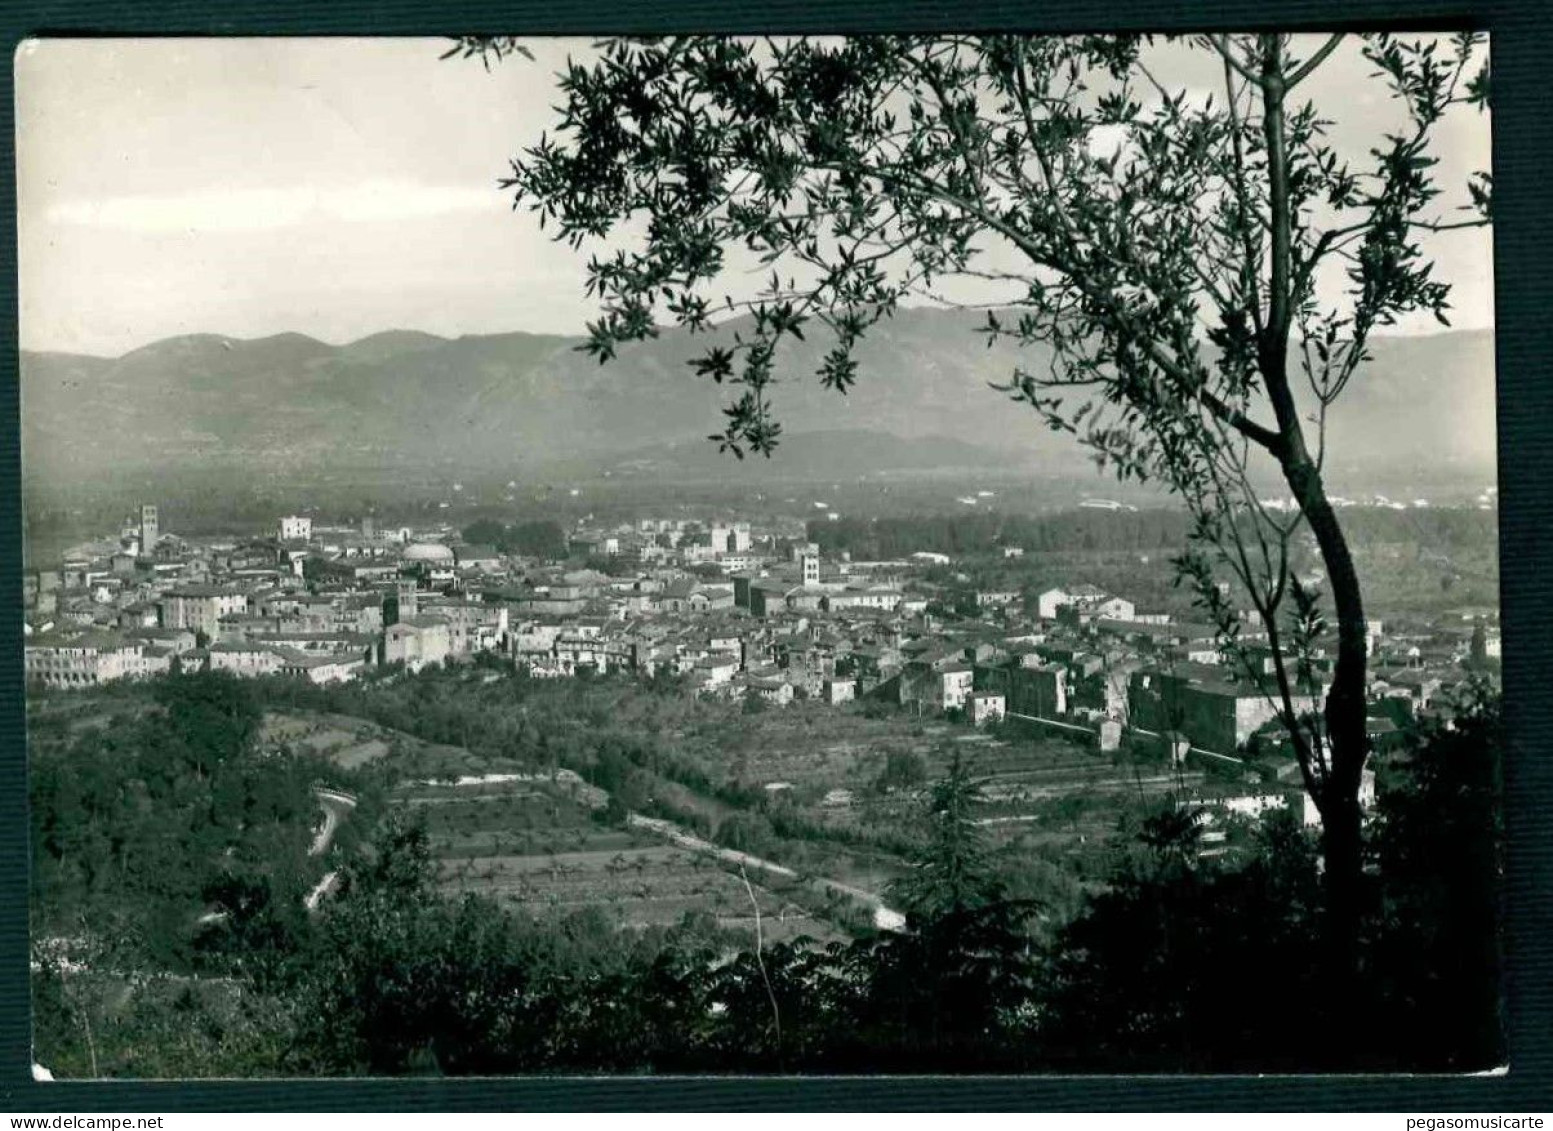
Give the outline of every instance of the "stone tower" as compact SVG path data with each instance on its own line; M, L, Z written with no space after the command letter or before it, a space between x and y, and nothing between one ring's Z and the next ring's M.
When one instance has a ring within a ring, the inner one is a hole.
M394 592L385 596L383 604L383 622L385 628L418 616L418 592L415 580L401 580L397 584Z
M150 557L154 552L159 536L159 529L158 510L157 506L146 504L139 508L139 518L141 555Z

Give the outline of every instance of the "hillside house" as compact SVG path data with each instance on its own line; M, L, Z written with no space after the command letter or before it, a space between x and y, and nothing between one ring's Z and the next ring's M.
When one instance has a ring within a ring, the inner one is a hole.
M282 654L281 674L305 679L317 684L344 682L355 678L365 666L365 656L325 655L312 655L286 650Z
M731 682L741 669L737 658L721 655L714 655L697 661L689 674L698 686L706 688L715 688L723 686Z
M209 586L188 586L171 590L164 595L158 606L159 627L174 629L188 629L204 633L207 638L214 639L219 634L220 619L225 616L244 613L248 610L248 596L240 590Z
M312 519L304 516L286 516L279 519L277 534L279 541L284 542L300 541L305 543L311 539L312 533Z
M794 700L794 689L786 680L772 677L750 677L747 683L747 695L777 706L785 706Z
M857 680L849 678L833 678L824 680L821 697L828 705L835 706L855 699L857 692Z
M971 722L978 727L1004 717L1006 712L1006 701L1004 696L996 692L978 691L971 694L968 701L968 710Z
M842 590L825 594L819 606L825 611L836 612L859 609L869 609L893 611L899 608L904 597L899 589L889 585L848 585Z
M244 678L278 673L285 664L285 657L280 649L270 646L255 644L218 642L210 645L205 651L205 670L216 672L227 672Z
M452 652L449 622L440 616L419 615L403 619L385 629L381 645L380 662L386 664L403 663L409 671L419 671L429 663L444 663Z
M75 689L169 671L171 653L112 633L91 631L82 633L40 633L28 638L24 645L24 672L27 682L54 689Z
M1069 707L1069 688L1068 671L1062 664L1044 664L1036 653L1026 653L1018 663L983 666L977 669L979 690L1003 697L1005 712L1034 718L1058 719L1067 714Z
M909 662L902 670L899 688L900 704L905 705L914 703L939 711L963 708L973 689L975 671L969 664L953 663L938 666L920 659Z
M1221 667L1202 665L1181 665L1172 669L1145 668L1133 673L1129 683L1128 709L1131 725L1152 732L1180 731L1189 738L1193 746L1216 753L1235 756L1255 732L1277 717L1277 710L1267 696L1257 686L1230 682ZM1315 693L1294 696L1294 705L1298 711L1319 710L1323 696Z

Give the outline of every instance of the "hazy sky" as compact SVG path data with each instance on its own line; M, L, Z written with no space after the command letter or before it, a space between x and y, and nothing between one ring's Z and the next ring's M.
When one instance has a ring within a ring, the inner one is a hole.
M349 39L33 40L16 57L21 333L22 347L115 355L170 334L207 331L246 339L292 329L337 344L388 328L414 328L445 335L509 331L576 333L593 311L582 295L583 257L550 242L495 184L510 158L554 121L553 73L568 53L588 54L583 40L533 41L537 62L513 59L486 72L477 61L438 61L442 41ZM1311 84L1321 103L1344 110L1333 141L1357 160L1373 133L1365 118L1386 113L1381 93L1356 55L1339 51ZM1428 248L1455 287L1455 325L1492 326L1490 236L1480 231L1437 237ZM1453 184L1490 161L1487 116L1465 113L1451 119L1440 134L1441 180ZM1198 63L1172 53L1161 58L1164 81L1198 82Z

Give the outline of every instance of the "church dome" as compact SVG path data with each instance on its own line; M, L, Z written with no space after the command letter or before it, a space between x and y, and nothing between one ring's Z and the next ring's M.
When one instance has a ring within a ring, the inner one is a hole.
M423 542L413 544L407 547L403 555L404 560L412 562L451 563L454 559L454 552L446 546L437 543Z

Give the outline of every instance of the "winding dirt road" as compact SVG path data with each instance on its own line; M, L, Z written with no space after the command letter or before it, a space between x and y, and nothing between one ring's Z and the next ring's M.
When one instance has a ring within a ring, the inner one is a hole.
M325 815L324 825L317 832L308 854L315 857L327 852L345 814L356 806L355 798L342 792L316 787L313 793ZM315 910L325 895L332 890L338 878L338 871L331 871L324 876L304 898L304 906L310 911Z
M628 825L653 833L680 847L710 855L722 861L786 879L799 880L799 873L785 866L744 852L723 847L690 833L669 821L633 813L627 817ZM849 898L871 909L875 927L882 930L900 931L905 927L905 915L888 907L877 894L825 877L816 876L809 879L810 886Z

